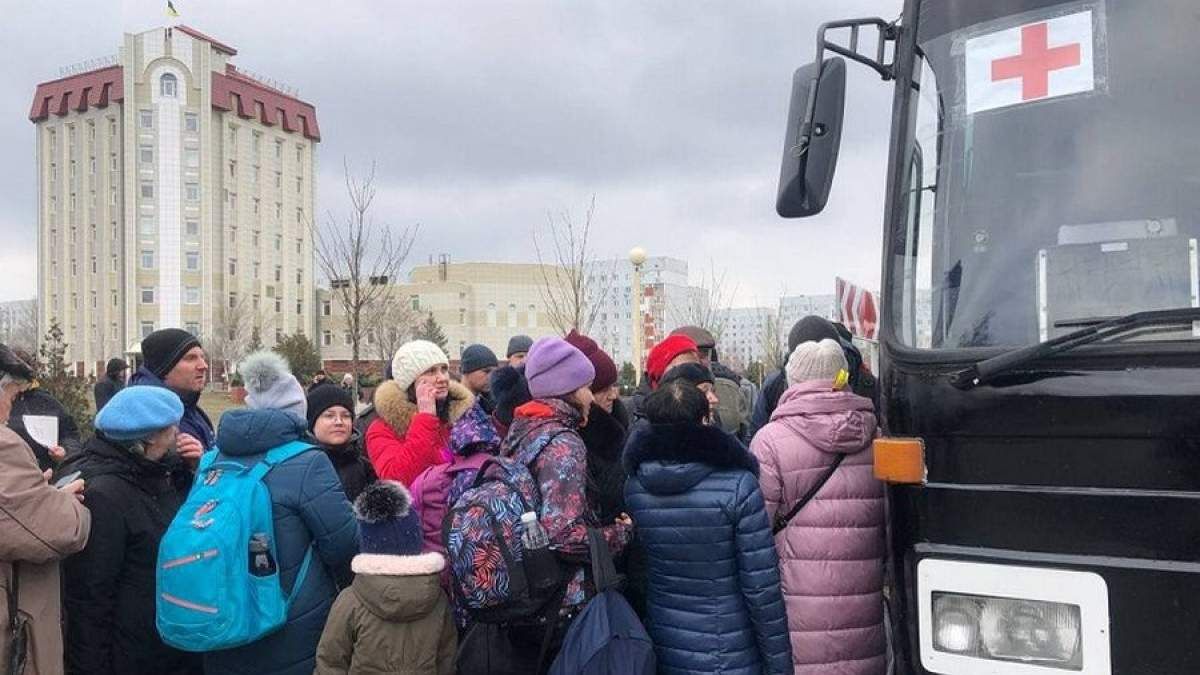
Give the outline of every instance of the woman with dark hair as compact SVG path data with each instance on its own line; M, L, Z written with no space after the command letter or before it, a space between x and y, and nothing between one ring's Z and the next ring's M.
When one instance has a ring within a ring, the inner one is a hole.
M380 385L376 390L374 404L378 418L367 427L366 449L377 476L384 480L397 480L409 488L414 479L426 469L436 464L447 463L452 459L448 446L450 427L474 404L474 398L465 387L449 379L448 358L439 346L428 341L414 340L400 347L392 362L393 379Z
M348 500L353 502L364 488L376 480L375 472L363 449L361 435L354 428L354 403L352 394L343 388L327 383L309 389L307 399L307 419L309 434L329 458L335 469Z
M681 378L664 383L646 399L643 409L648 423L635 427L623 456L627 472L626 501L648 562L647 628L653 640L660 672L738 674L793 673L787 619L779 583L778 561L758 479L758 462L735 437L705 422L712 412L707 397L693 384Z

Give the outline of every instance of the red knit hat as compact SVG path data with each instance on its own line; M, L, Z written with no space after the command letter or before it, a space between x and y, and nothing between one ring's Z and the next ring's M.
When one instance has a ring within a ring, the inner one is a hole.
M616 384L618 379L618 370L610 356L591 338L580 334L577 330L573 330L563 340L580 350L591 362L595 370L595 378L591 386L592 392L599 392L609 388Z
M685 335L679 334L669 336L655 346L647 356L646 372L652 387L656 387L658 383L664 375L668 365L677 357L686 353L699 351L697 344L690 338Z

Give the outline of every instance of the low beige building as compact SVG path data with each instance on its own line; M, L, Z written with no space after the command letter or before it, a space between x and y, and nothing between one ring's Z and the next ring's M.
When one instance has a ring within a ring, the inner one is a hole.
M409 338L431 313L445 335L450 358L456 362L465 346L478 343L488 346L503 361L509 337L523 333L535 338L562 333L553 323L547 311L544 292L545 284L542 266L533 264L480 262L420 265L411 271L408 282L389 285L388 292L398 306L367 333L364 344L360 346L360 358L378 363L390 359L395 347ZM344 309L335 296L337 290L321 289L318 293L318 345L329 370L347 370L352 351Z

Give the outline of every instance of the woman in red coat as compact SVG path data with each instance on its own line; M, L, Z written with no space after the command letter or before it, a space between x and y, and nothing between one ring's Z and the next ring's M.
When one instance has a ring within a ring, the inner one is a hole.
M427 341L417 340L405 344L397 352L392 362L393 380L380 384L375 393L375 407L378 417L367 429L366 438L367 453L379 479L400 481L407 486L428 467L451 460L448 444L450 426L473 405L474 398L464 386L450 380L448 370L448 358L439 346Z

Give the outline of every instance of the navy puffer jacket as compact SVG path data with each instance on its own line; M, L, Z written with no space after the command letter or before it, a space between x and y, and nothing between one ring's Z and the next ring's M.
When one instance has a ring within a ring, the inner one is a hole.
M284 628L256 642L237 648L204 654L205 675L311 675L315 666L315 653L327 617L340 584L348 584L350 560L358 553L357 524L335 470L324 452L316 449L303 453L275 467L264 480L271 496L281 582L285 592L291 592L309 544L315 544L314 558L302 586L290 608ZM258 462L269 449L306 437L306 421L281 410L236 409L222 415L217 436L217 449L225 458L249 464Z
M718 428L695 425L654 426L642 421L635 428L626 447L623 461L630 476L626 486L626 504L648 561L647 628L655 645L659 674L721 673L728 675L793 672L786 613L781 592L776 551L757 479L758 463L739 441Z

